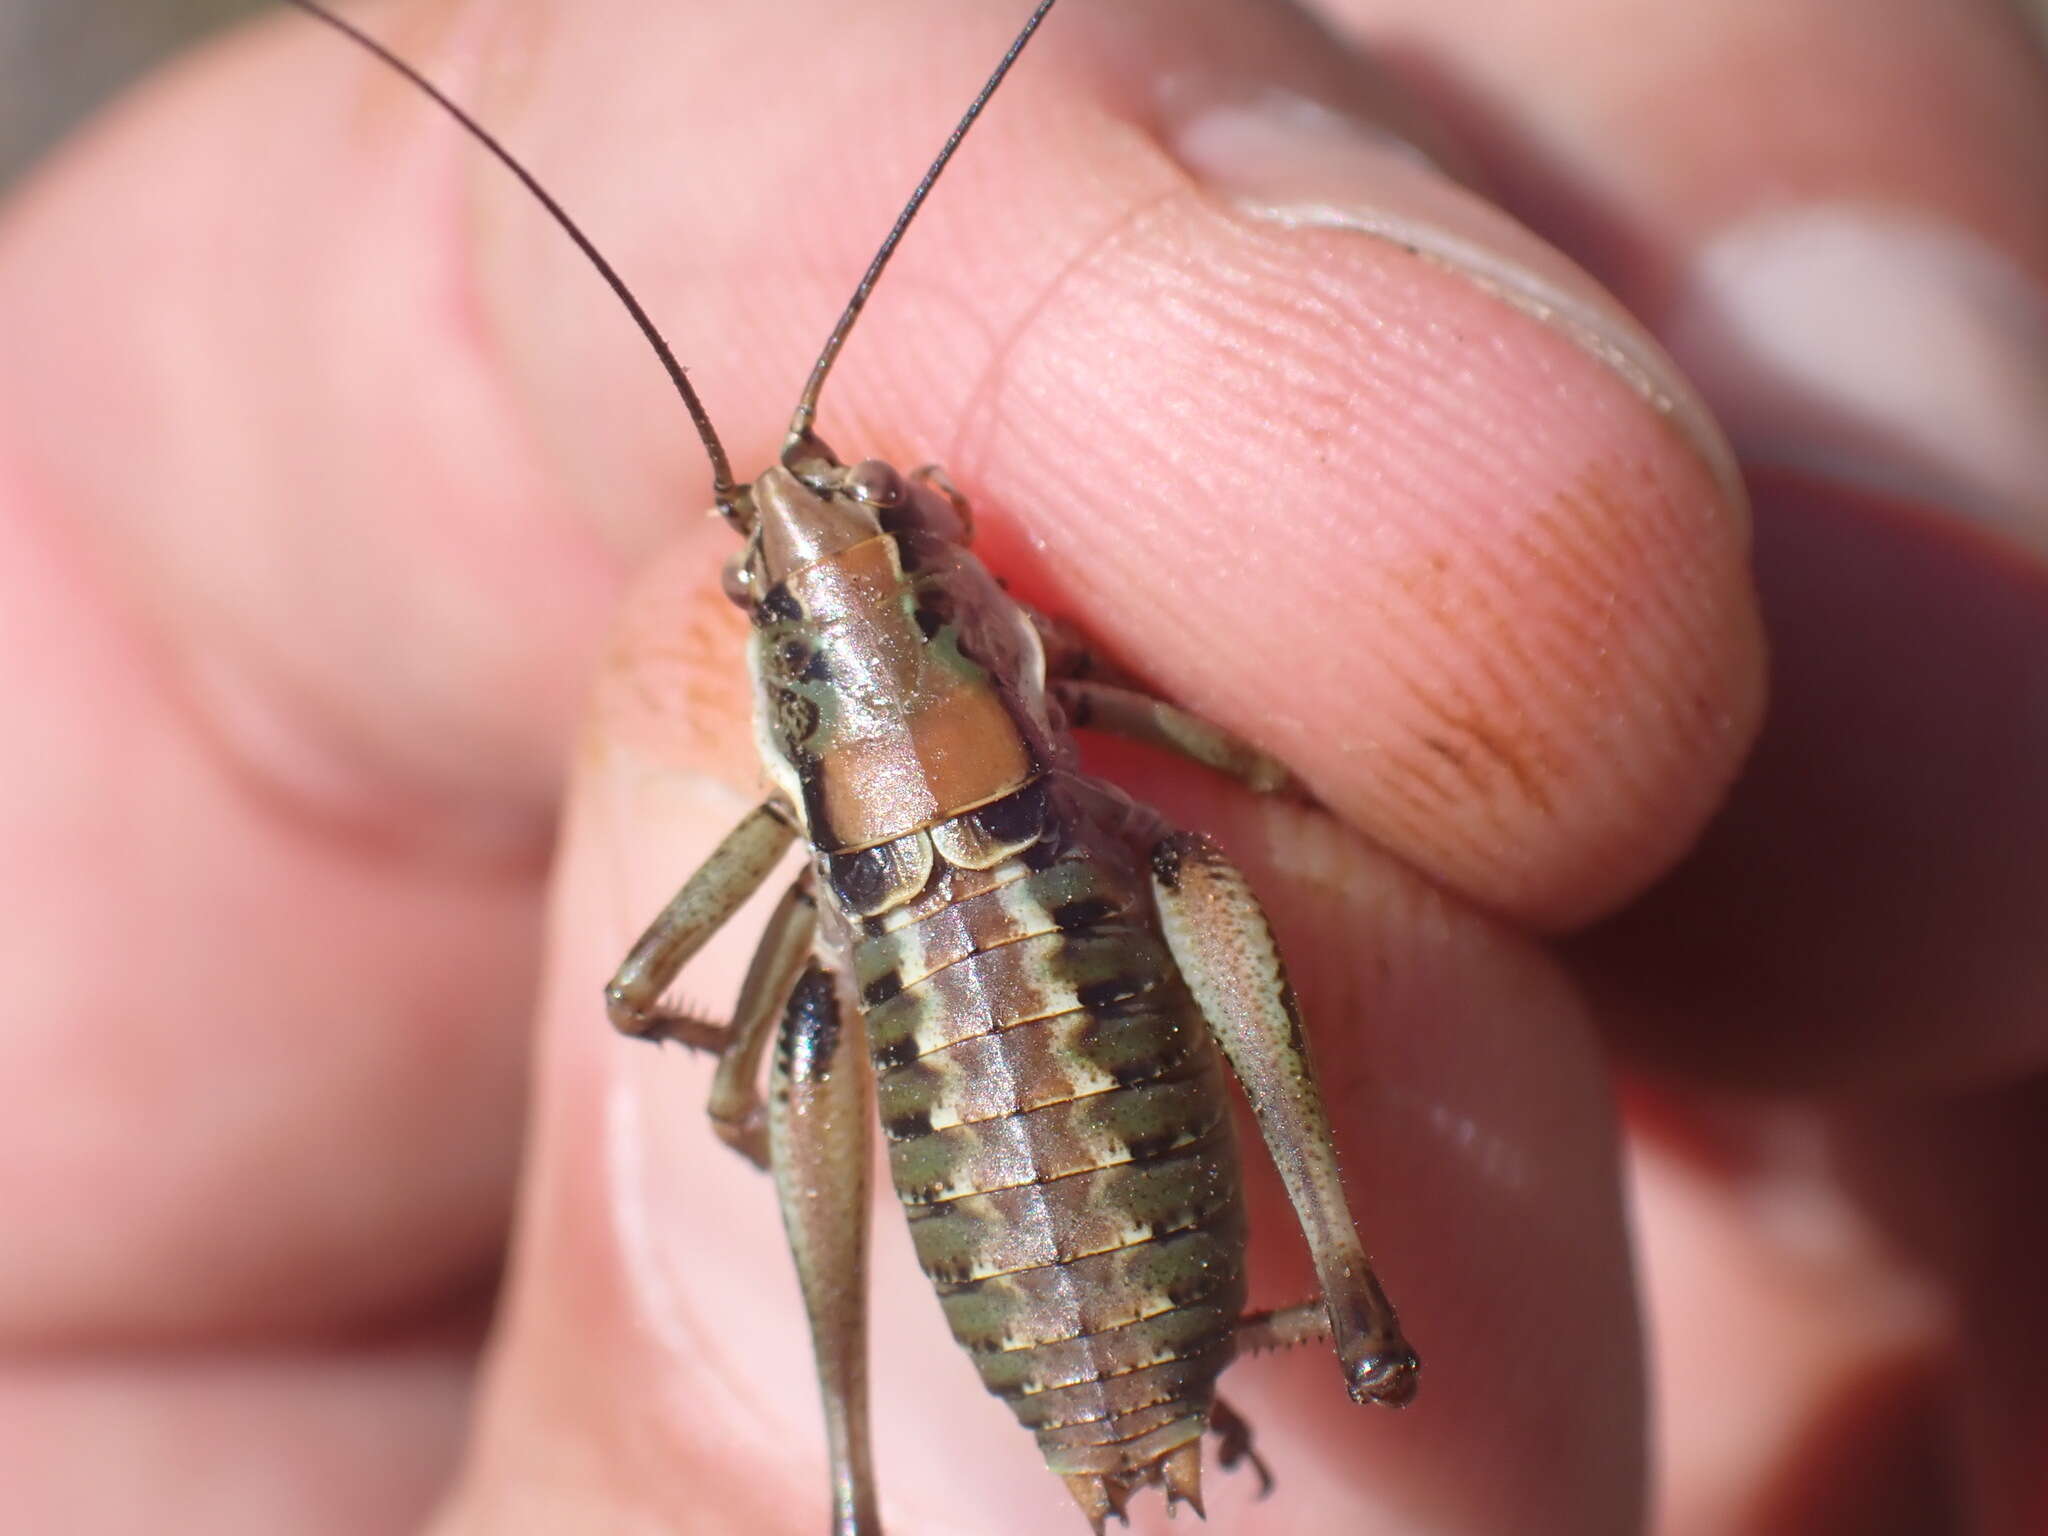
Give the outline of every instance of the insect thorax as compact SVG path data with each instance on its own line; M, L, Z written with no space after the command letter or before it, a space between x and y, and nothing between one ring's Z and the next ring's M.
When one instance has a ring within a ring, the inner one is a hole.
M751 488L757 523L747 551L757 738L770 774L803 818L808 839L821 854L848 854L938 826L1021 791L1070 757L1047 715L1044 652L1031 619L964 546L961 522L944 498L871 461L808 482L781 468L771 470Z

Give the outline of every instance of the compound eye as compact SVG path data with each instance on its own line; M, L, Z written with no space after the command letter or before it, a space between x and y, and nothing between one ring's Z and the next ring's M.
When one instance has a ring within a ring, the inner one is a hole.
M754 603L756 582L750 559L751 551L743 549L730 557L722 567L721 582L724 593L730 601L743 609L751 609Z
M871 507L887 508L901 505L906 493L902 477L884 461L870 459L860 462L846 471L843 486L845 494Z

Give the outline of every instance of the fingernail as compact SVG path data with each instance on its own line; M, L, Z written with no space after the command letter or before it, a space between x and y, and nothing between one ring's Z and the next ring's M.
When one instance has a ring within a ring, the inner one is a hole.
M1760 215L1722 233L1699 252L1672 330L1673 345L1715 399L1748 458L1796 465L1954 509L2048 554L2048 298L2011 260L1971 233L1920 214L1869 205L1837 203Z
M1650 334L1589 276L1514 220L1451 178L1417 148L1380 126L1286 91L1268 90L1218 101L1210 88L1178 81L1164 92L1167 148L1200 180L1252 216L1293 227L1348 230L1380 238L1457 273L1513 307L1558 331L1617 375L1691 444L1735 507L1746 504L1742 481L1728 442L1701 398Z

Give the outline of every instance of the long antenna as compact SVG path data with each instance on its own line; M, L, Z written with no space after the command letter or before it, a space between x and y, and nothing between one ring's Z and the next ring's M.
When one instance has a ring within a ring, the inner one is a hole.
M815 419L824 383L854 325L900 241L956 150L1057 0L1041 0L949 136L896 219L834 327L812 369L791 421L785 459L805 443Z
M524 184L581 250L615 293L657 354L682 399L706 451L713 472L714 490L721 511L730 506L735 490L728 458L707 412L668 343L621 278L568 213L507 148L415 68L372 37L313 0L285 0L344 35L417 86L450 115Z

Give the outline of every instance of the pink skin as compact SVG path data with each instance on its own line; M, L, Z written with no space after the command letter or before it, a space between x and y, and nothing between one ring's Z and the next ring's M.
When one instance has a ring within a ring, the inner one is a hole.
M1758 441L1759 564L1783 702L1751 774L1678 879L1640 898L1701 837L1760 725L1765 673L1745 514L1713 473L1713 442L1567 333L1444 263L1350 229L1277 218L1189 146L1188 114L1286 91L1403 127L1451 156L1699 358L1716 409L1747 422L1740 358L1706 345L1687 263L1772 191L1893 202L1967 232L2038 283L2048 272L2048 216L2020 145L2047 142L2048 93L1993 7L1879 28L1844 0L1682 11L1685 29L1617 25L1594 0L1516 7L1332 0L1430 109L1405 112L1295 13L1246 1L1068 0L934 202L828 392L820 429L843 452L945 462L973 498L989 562L1142 674L1285 757L1345 824L1268 806L1138 752L1100 752L1101 767L1236 851L1268 897L1311 1021L1362 1226L1426 1361L1421 1399L1401 1417L1353 1409L1318 1351L1238 1366L1228 1383L1282 1478L1271 1502L1211 1471L1211 1513L1224 1530L1629 1533L1645 1523L1644 1395L1657 1397L1665 1535L1866 1529L1914 1491L1898 1479L1953 1442L1978 1530L2022 1533L2047 1510L2043 1349L2021 1209L2048 1156L2022 1085L2044 1062L2038 773L2045 588L2025 529L1948 521L1928 475ZM439 1500L443 1530L816 1530L825 1489L806 1347L769 1192L700 1121L708 1067L609 1038L598 989L635 930L756 791L701 462L672 398L589 272L476 150L324 32L280 20L161 80L25 187L0 227L0 644L20 721L0 795L8 937L0 1079L18 1086L0 1166L0 1476L26 1529L125 1531L168 1510L210 1532L405 1529ZM379 27L530 157L661 316L744 467L762 462L849 278L1009 23L990 9L894 0L854 7L487 8ZM885 1211L875 1254L878 1455L892 1531L1065 1529L1065 1495L957 1357ZM1644 1279L1630 1274L1610 1073L1617 1059L1661 1073L1633 1103ZM1255 1172L1260 1299L1287 1300L1306 1280L1270 1171ZM1796 120L1729 118L1761 59L1797 74ZM1787 1086L1883 1088L1889 1118L1744 1098ZM732 933L684 985L722 1000L746 949ZM478 1324L509 1247L511 1284L475 1396ZM1956 1427L1926 1383L1945 1360L1959 1389ZM1348 195L1390 207L1393 158ZM1606 304L1587 277L1544 268L1573 302ZM1646 1389L1636 1301L1663 1367Z

